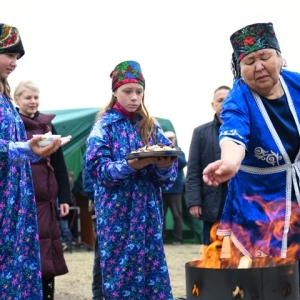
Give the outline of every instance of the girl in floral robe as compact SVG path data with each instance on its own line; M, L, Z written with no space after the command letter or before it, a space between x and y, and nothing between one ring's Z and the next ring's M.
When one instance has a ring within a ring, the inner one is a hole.
M37 219L30 162L39 160L41 156L45 156L56 151L62 142L57 141L44 148L40 148L37 143L41 138L35 138L27 141L25 129L22 121L12 102L7 77L17 67L17 60L25 54L17 28L4 24L0 24L0 171L0 225L0 299L13 300L20 299L41 300L42 296L39 240L37 225Z
M130 61L119 64L111 74L113 81L112 85L113 95L112 100L96 122L88 138L85 165L94 183L95 193L95 203L103 283L104 296L106 300L147 299L162 299L169 300L173 299L162 237L163 211L161 188L170 188L177 177L177 161L173 158L150 158L126 160L125 155L146 145L153 145L159 143L169 145L170 141L164 134L161 128L148 114L144 104L144 90L145 82L138 63ZM146 128L143 124L145 119L148 123Z

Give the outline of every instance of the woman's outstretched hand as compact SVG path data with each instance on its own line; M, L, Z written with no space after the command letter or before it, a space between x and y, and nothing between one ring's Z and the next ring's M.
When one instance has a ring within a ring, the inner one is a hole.
M237 165L229 161L222 160L218 160L214 162L209 164L203 171L203 179L206 184L210 186L217 186L222 183L227 181L233 177L237 172L238 170Z
M210 186L217 186L221 183L225 182L232 178L238 171L242 161L245 156L245 146L236 143L232 141L224 141L221 146L221 159L209 164L203 171L203 179L206 184Z

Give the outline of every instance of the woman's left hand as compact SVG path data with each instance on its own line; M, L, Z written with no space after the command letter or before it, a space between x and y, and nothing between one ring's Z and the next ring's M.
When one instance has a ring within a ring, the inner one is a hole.
M160 168L166 168L170 166L176 161L177 157L156 157L153 163L157 165Z
M68 215L69 213L69 204L65 204L67 203L63 204L60 204L60 216L63 217Z

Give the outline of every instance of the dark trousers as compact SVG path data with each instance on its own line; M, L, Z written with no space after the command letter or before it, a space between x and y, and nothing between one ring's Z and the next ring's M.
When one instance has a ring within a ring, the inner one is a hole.
M182 228L183 224L182 207L182 194L180 193L171 193L169 194L163 194L163 201L164 217L163 236L165 239L167 235L166 228L166 216L168 208L170 208L173 218L174 222L173 235L173 241L176 242L181 242L182 238Z
M214 224L214 222L203 221L203 243L204 245L208 245L211 244L210 237L210 231Z
M43 300L53 300L54 298L54 278L50 278L52 279L44 280L42 281L43 295Z
M92 289L93 297L92 299L96 300L100 300L104 299L104 297L102 289L102 276L100 264L100 255L98 242L97 231L96 223L96 219L93 219L94 239L95 244L94 247L94 257L93 272L93 276Z

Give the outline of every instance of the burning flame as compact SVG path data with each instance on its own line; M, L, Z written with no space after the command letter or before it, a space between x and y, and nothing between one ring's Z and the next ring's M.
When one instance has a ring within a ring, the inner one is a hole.
M295 259L297 252L300 253L300 243L297 243L298 238L292 245L289 245L287 252L287 259L281 257L281 250L279 246L270 245L272 234L277 240L281 241L285 219L285 202L281 199L269 202L266 201L259 196L247 197L248 202L255 202L265 212L265 216L264 220L249 220L259 226L259 235L265 238L259 242L255 241L255 245L250 238L251 236L247 231L247 229L239 227L235 224L232 224L234 231L242 235L245 242L246 249L250 249L253 254L253 262L252 267L258 267L275 266L279 264L287 264L291 263L291 259ZM222 246L224 237L215 235L220 224L219 223L215 223L210 232L211 238L211 244L202 248L202 255L201 260L189 262L194 266L204 268L237 268L241 259L244 255L234 246L230 239L230 246L227 250L229 254L230 258L221 258ZM299 231L299 224L298 215L292 212L289 225L289 232L292 234ZM292 203L291 212L299 211L299 207L297 203Z

